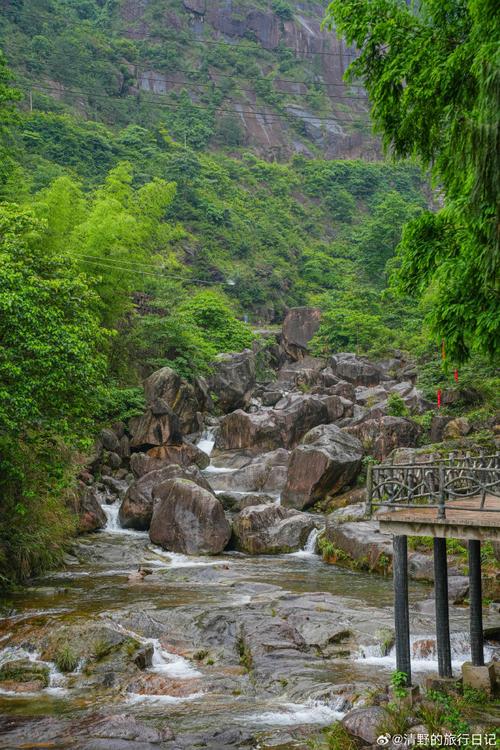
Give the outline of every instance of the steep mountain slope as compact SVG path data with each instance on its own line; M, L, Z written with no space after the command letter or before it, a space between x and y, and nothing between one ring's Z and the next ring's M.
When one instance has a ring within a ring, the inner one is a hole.
M370 132L367 101L361 86L348 87L341 78L355 53L332 33L320 29L326 3L277 0L121 0L103 5L92 0L71 3L66 0L26 0L22 3L4 2L0 27L0 41L33 106L48 106L48 98L69 105L88 119L99 119L111 124L163 122L173 135L196 147L228 148L233 152L249 147L266 159L286 159L295 153L330 158L378 158L378 145Z

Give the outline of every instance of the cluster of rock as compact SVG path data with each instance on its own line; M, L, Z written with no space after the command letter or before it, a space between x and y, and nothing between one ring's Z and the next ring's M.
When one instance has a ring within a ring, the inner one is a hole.
M209 379L189 383L167 366L152 374L144 383L147 406L145 414L102 431L88 471L82 474L83 485L79 500L82 532L102 527L106 523L100 500L121 503L118 518L122 527L148 531L153 542L173 551L188 554L219 554L228 544L247 553L287 552L300 548L321 519L303 511L353 485L361 471L364 454L384 460L394 448L416 446L420 430L412 419L388 415L390 396L396 394L410 411L417 413L429 408L414 385L415 369L400 355L376 364L350 353L339 353L325 360L311 356L306 347L320 324L320 312L314 308L294 308L288 312L280 335L267 333L251 350L219 356ZM204 473L211 460L195 443L208 423L215 434L215 462L226 470ZM258 374L263 369L274 376L263 381Z

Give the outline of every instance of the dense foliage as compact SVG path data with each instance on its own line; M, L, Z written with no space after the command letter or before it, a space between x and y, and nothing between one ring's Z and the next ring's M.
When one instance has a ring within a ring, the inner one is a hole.
M498 179L500 154L498 112L500 100L500 16L497 5L490 0L428 0L409 4L401 0L333 0L328 9L328 19L345 38L359 47L361 54L349 68L350 76L363 79L372 103L372 117L387 146L399 157L418 156L425 167L430 168L437 184L445 191L445 206L437 213L425 212L406 226L398 253L397 283L402 291L417 296L428 294L432 299L428 319L433 331L444 339L450 355L463 361L475 348L494 356L500 352L500 283L499 200Z
M319 354L341 349L383 354L393 346L423 351L429 346L421 332L421 310L411 301L387 289L389 273L405 222L416 227L427 215L420 171L413 163L324 159L303 124L291 121L286 109L291 102L318 112L333 105L321 87L314 88L314 62L299 61L284 47L269 51L249 37L240 45L196 45L190 29L182 27L174 39L156 21L180 3L156 0L145 7L145 22L159 28L158 39L125 36L122 5L51 1L50 13L39 4L9 5L0 22L0 36L15 74L14 79L0 57L0 90L2 167L0 173L0 445L2 506L0 510L0 577L20 579L57 560L75 524L70 510L77 472L99 426L142 410L140 379L167 363L187 378L208 373L216 354L249 346L255 336L249 324L278 324L288 306L314 304L324 309L323 322L313 345ZM270 107L298 141L308 144L309 157L297 156L287 162L265 160L249 150L239 119L226 110L225 102L253 100ZM167 76L191 69L184 90L175 87L163 98L137 91L137 79L149 59ZM307 98L277 92L276 77L309 84ZM294 4L283 0L271 4L281 23L294 19ZM368 125L365 115L349 102L350 133ZM257 0L256 7L269 10L270 2Z

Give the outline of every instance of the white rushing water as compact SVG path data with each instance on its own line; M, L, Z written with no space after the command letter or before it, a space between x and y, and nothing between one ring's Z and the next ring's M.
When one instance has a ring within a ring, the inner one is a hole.
M148 671L161 673L173 678L182 679L189 679L201 677L203 675L197 669L193 667L189 661L177 654L171 653L162 647L159 639L145 637L115 622L114 621L113 626L126 635L133 638L144 645L151 645L153 649L152 664Z
M342 718L346 711L340 710L346 701L340 697L328 703L316 700L310 700L302 704L290 703L283 703L270 710L240 717L242 724L255 723L270 726L293 726L307 724L328 724Z
M311 531L305 544L303 549L296 552L290 554L290 556L304 558L317 557L316 549L317 539L322 530L316 528Z
M202 435L200 439L197 444L197 447L208 455L210 456L213 450L215 443L215 433L214 429L208 428Z
M412 635L410 639L411 647L411 667L416 672L438 671L437 648L434 635ZM394 670L396 666L396 655L394 645L387 655L381 655L381 647L371 645L363 647L359 656L356 661L371 665L384 667L390 670ZM452 666L454 670L460 670L463 663L471 660L470 647L470 639L468 634L464 632L457 632L450 635L451 646ZM493 649L485 645L485 662L491 661L493 655Z
M65 687L65 677L57 668L53 662L43 660L38 652L33 650L29 650L20 646L7 646L0 650L0 666L13 662L21 660L28 661L48 669L48 686L43 688L39 691L24 692L10 691L0 687L0 694L4 695L20 697L29 697L35 695L40 692L56 696L61 696L66 695L67 691Z
M138 531L133 529L126 529L121 526L118 518L121 501L116 500L114 503L110 504L103 502L101 506L106 516L107 522L104 530L108 533L141 536L147 536L147 532Z

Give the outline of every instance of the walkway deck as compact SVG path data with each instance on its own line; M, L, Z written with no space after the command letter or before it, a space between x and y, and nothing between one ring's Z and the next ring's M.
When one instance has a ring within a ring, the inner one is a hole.
M484 506L480 511L481 496L449 501L446 504L446 517L442 519L438 518L438 510L434 507L428 507L401 509L379 511L374 517L380 522L380 531L397 535L420 536L430 536L442 538L452 538L500 541L500 497L492 495L486 495Z

